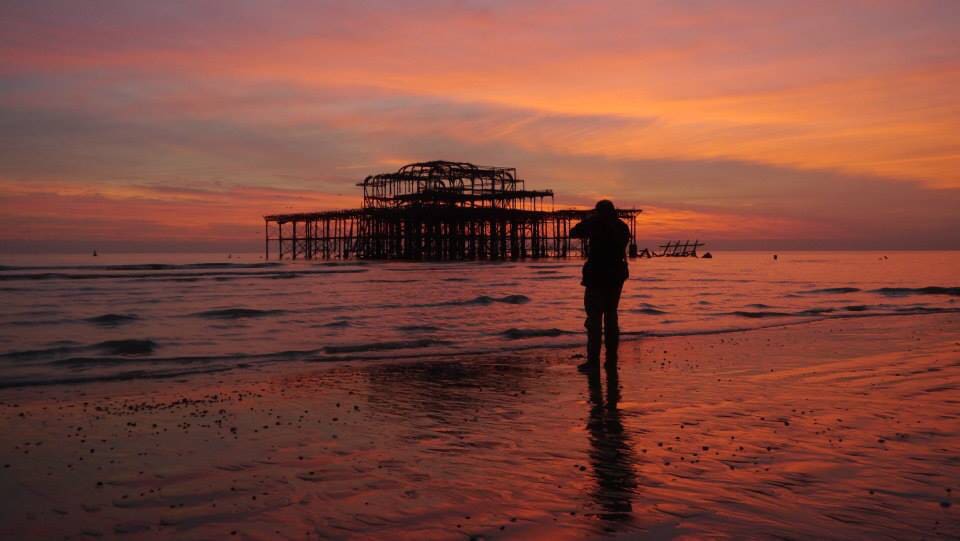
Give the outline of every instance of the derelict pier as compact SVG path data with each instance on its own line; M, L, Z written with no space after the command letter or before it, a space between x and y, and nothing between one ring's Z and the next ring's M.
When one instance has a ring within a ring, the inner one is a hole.
M362 208L265 216L265 259L351 259L460 260L502 260L578 256L585 256L585 242L569 238L569 230L591 212L586 210L553 208L553 190L528 190L514 168L478 166L467 163L434 161L404 165L397 172L368 176L359 186L363 188ZM640 209L617 210L631 230L630 255L636 256L636 219Z

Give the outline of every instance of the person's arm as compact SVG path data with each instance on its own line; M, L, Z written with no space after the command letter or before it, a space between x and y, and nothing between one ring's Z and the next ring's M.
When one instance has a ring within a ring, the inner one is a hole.
M591 217L588 216L576 225L570 230L569 235L572 238L585 238L589 237L589 234Z
M630 241L631 237L631 232L629 227L626 223L621 220L619 220L620 237L619 241L623 248L625 250Z

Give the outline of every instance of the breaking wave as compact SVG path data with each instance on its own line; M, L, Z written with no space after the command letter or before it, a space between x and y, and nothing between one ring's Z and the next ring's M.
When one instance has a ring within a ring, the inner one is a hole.
M116 314L110 313L88 318L84 321L97 325L109 327L116 326L133 322L139 320L140 316L129 314Z
M898 297L912 295L937 295L960 296L960 287L926 286L928 287L914 288L888 287L872 290L870 292L892 297Z
M633 313L637 313L649 315L664 315L668 313L668 312L654 308L650 307L643 307L645 308L630 309L629 311Z
M231 308L229 309L218 309L205 311L192 314L191 316L212 319L232 319L255 318L284 314L285 310L272 309L268 310L241 308Z
M540 337L553 337L565 335L576 334L570 331L567 331L556 328L538 329L527 329L511 328L500 333L505 337L512 340Z
M445 345L450 344L450 341L430 339L421 339L419 340L401 341L379 342L359 344L332 346L327 346L323 348L324 352L330 354L350 353L417 348L421 348L439 345Z
M835 287L831 288L825 288L803 291L799 293L812 294L844 294L860 292L861 289L854 287Z

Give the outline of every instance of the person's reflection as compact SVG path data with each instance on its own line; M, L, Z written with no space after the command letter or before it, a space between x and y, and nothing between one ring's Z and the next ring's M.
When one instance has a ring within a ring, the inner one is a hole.
M619 381L616 366L607 369L607 391L605 405L599 367L587 372L590 409L587 426L591 448L589 453L592 467L597 485L591 496L600 509L599 516L606 520L628 520L632 512L632 501L637 485L636 475L634 469L634 455L633 450L623 426L618 405L620 394Z

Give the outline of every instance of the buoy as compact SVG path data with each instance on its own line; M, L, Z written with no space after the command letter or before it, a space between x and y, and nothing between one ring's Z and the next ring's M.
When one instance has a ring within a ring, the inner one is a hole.
M93 257L97 257L98 255L97 251L95 249L92 254Z
M775 254L774 253L773 258L775 261L778 260L778 256L779 255Z
M701 258L703 258L712 259L713 257L711 253L710 252L706 252Z

